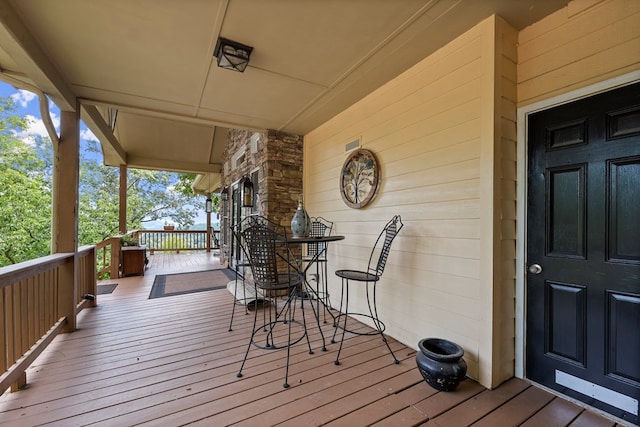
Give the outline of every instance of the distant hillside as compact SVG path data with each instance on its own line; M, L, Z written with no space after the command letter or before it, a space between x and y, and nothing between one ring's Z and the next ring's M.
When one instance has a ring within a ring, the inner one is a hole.
M164 223L160 221L156 221L143 224L143 229L148 230L163 230ZM188 229L192 230L206 230L206 223L196 223ZM219 229L219 222L215 222L211 222L214 229Z

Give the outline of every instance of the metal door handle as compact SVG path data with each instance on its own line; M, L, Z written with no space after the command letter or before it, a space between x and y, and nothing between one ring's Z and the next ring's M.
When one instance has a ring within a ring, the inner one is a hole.
M543 269L542 268L539 264L533 264L528 267L528 271L533 274L537 274L536 275L541 273Z

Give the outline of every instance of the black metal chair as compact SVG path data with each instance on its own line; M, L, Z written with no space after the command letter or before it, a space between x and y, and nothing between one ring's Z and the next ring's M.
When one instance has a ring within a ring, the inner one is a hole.
M311 355L313 353L306 327L306 320L304 314L304 302L302 306L302 323L294 318L295 305L298 297L297 287L303 283L304 277L295 268L294 260L286 244L286 229L269 221L265 218L260 216L252 216L245 219L241 224L241 232L247 257L252 272L256 295L260 291L267 297L272 297L274 304L265 305L263 312L263 324L258 325L258 311L256 307L251 337L242 363L237 376L242 378L242 372L252 345L262 349L287 349L287 356L283 388L289 388L288 376L290 353L290 347L305 338ZM280 325L284 325L287 330L286 334L275 334L274 330ZM292 337L292 326L297 325L296 335ZM285 302L278 308L278 301L281 297ZM264 343L257 341L264 339Z
M311 272L315 264L315 274L316 284L315 295L317 299L316 304L318 315L320 312L320 302L330 310L331 306L328 290L327 251L327 242L315 242L306 244L303 250L301 258L298 261L301 265L300 271ZM311 227L310 236L315 237L330 236L333 228L333 222L327 220L322 217L312 217L310 220ZM326 316L326 310L323 310L324 322L327 323Z
M331 342L335 343L336 334L338 329L342 329L342 336L335 362L336 366L340 364L339 359L346 331L358 335L380 335L397 365L399 362L392 350L384 334L386 327L384 323L379 319L376 302L376 285L383 273L390 250L393 241L403 226L400 215L395 215L384 227L377 239L370 255L367 270L338 270L334 273L342 279L342 287L339 313L334 322L334 332ZM349 285L354 282L363 283L366 288L366 296L369 313L363 313L349 312ZM376 330L368 332L361 332L347 328L347 320L349 316L355 317L359 316L372 319ZM377 261L374 261L374 255L380 251ZM340 318L344 318L342 326L340 322ZM379 243L381 246L378 250Z

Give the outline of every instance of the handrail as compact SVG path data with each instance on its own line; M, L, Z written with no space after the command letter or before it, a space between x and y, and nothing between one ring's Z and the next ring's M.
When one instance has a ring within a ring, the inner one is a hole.
M0 373L0 394L10 387L15 390L26 384L26 369L54 338L59 332L74 331L77 312L88 306L95 305L96 281L95 246L86 246L79 249L77 253L60 253L0 268Z
M156 252L182 252L207 250L206 240L207 236L206 230L135 230L123 235L118 235L106 239L96 245L96 261L97 277L101 279L107 277L118 278L120 271L122 239L126 237L131 241L135 241L139 245L144 245L151 255ZM210 248L219 249L219 230L212 230Z
M104 240L96 245L96 273L98 278L102 278L107 275L111 278L117 278L119 274L120 244L120 236L115 237L111 237ZM112 260L116 260L118 262L112 262Z
M152 253L156 251L180 252L181 251L198 251L207 249L207 230L137 230L133 235L138 238L139 244L144 245ZM210 248L219 248L219 230L212 230Z
M3 267L0 267L0 289L8 286L14 283L21 281L34 275L60 266L69 261L69 257L73 255L68 253L60 253L51 255Z

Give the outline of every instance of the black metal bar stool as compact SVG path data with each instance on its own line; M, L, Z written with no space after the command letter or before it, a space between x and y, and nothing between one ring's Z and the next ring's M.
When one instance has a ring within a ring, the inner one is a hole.
M328 242L310 242L304 246L301 258L298 260L299 264L308 264L298 269L315 275L316 280L315 299L316 297L317 314L319 315L321 307L320 306L320 301L326 309L331 310L331 305L328 291L327 250ZM310 222L311 226L310 237L319 237L330 236L333 228L333 222L327 220L321 217L311 217ZM324 323L327 323L326 314L326 310L323 310Z
M283 252L278 250L283 246L283 236L286 243L286 233L284 227L275 224L260 216L252 216L245 219L246 224L242 223L241 232L247 257L249 261L256 293L262 293L273 300L274 304L263 305L263 323L258 326L258 310L256 306L253 329L246 352L237 376L242 378L242 372L252 345L267 350L287 349L284 385L285 389L289 387L288 380L288 375L291 346L306 338L309 353L313 354L306 326L306 320L304 314L304 304L302 304L302 322L294 319L293 315L298 296L297 287L303 283L304 278L297 270L293 270L290 266L295 266L294 261L286 244ZM273 333L277 326L285 327L288 331L282 336ZM277 301L281 297L285 303L279 309ZM292 336L292 330L295 323L297 331Z
M386 327L384 323L379 319L376 302L376 286L383 273L393 240L403 226L400 215L396 215L386 224L377 239L370 255L367 269L365 271L359 270L338 270L334 273L342 279L342 288L339 313L334 322L334 332L331 342L335 343L336 334L338 329L342 329L342 335L338 352L336 357L335 364L340 365L339 359L346 331L358 335L375 335L379 334L386 345L396 364L400 363L392 351L384 334ZM366 288L366 296L369 312L365 313L349 312L349 286L353 282L363 284ZM376 330L369 332L358 332L347 328L347 316L362 316L372 319ZM374 256L377 251L379 243L381 243L380 254L374 265ZM342 317L343 324L339 325Z

